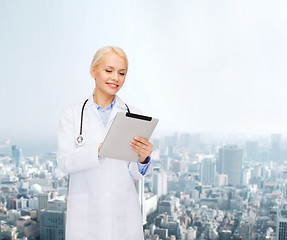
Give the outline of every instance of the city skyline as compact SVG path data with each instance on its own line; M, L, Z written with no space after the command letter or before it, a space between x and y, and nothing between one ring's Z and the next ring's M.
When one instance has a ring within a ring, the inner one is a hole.
M254 142L258 144L257 140L265 146L272 143L272 136L279 135L283 146L287 146L287 134L278 133L264 134L249 134L237 133L223 134L225 133L217 134L209 132L197 132L189 133L191 132L161 131L155 132L151 137L151 142L158 138L168 137L173 136L182 136L187 135L200 136L203 141L208 144L218 144L222 146L228 145L232 144L242 146L248 142ZM10 138L4 139L0 139L0 149L7 146L18 145L21 149L22 153L24 157L31 156L51 152L56 152L57 148L56 136L50 137L44 136L43 138L39 137L37 139L29 138L23 136L17 139Z
M154 139L154 153L152 157L152 172L143 180L137 182L138 196L140 201L145 240L192 240L199 239L220 240L224 239L233 240L237 239L254 240L268 239L273 240L280 239L286 234L287 210L287 171L286 167L287 151L286 140L279 134L272 134L268 138L248 139L241 139L236 146L234 142L218 143L208 141L199 134L174 134ZM26 157L22 155L20 147L11 142L8 146L0 148L0 164L2 170L0 176L0 204L2 237L29 237L36 240L50 240L63 239L65 232L65 224L67 204L66 197L68 189L67 176L61 175L57 169L56 152Z

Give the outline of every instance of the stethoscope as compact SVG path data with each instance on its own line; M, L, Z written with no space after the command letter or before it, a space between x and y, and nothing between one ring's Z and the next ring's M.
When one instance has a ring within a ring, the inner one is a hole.
M85 140L82 134L83 118L84 109L86 104L89 99L86 99L82 107L81 114L80 130L79 136L76 139L76 145L80 146L84 145L85 141ZM128 115L129 114L131 114L128 106L127 105L128 104L125 104L127 108Z

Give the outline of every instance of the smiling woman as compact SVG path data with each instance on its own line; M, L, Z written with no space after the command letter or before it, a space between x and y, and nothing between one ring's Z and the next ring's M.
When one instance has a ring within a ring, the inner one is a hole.
M120 49L113 47L106 47L97 52L93 60L90 73L95 80L96 86L94 96L94 101L99 105L106 109L107 105L104 104L110 104L114 98L115 94L120 90L123 85L125 81L125 77L127 72L128 63L127 58L124 52Z
M58 133L58 146L57 159L60 169L65 173L70 175L66 229L66 239L71 240L119 240L143 240L142 219L137 191L133 180L140 180L150 172L151 168L150 156L153 149L152 144L146 139L139 136L132 140L130 144L132 149L138 154L138 162L131 162L108 158L102 158L98 156L98 152L105 137L117 112L127 112L127 106L116 94L124 84L128 66L127 58L123 50L117 47L104 47L96 53L91 66L90 72L95 81L95 88L93 94L85 102L69 106L64 109L60 122ZM141 113L135 108L129 106L130 112ZM79 137L86 140L75 144ZM78 134L81 125L80 136Z

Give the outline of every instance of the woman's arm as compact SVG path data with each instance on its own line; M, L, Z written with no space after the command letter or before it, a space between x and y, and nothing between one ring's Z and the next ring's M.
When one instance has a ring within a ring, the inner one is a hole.
M98 151L98 147L100 143L96 144L92 146L84 145L80 147L76 147L75 140L75 122L72 109L69 105L64 110L61 117L59 126L57 134L57 160L59 168L66 174L69 174L74 172L86 170L95 168L99 166Z
M137 153L139 157L138 162L142 164L147 164L147 166L143 173L140 172L139 167L137 162L131 162L129 165L129 170L131 175L134 180L138 180L149 174L150 170L151 172L151 167L150 156L153 150L153 144L146 139L141 137L137 137L133 140L132 140L130 144L132 149ZM148 158L148 163L147 161Z

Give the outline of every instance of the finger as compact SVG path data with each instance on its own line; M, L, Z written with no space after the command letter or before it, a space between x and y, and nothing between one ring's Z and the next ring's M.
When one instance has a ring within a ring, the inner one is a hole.
M134 138L131 142L134 144L148 146L149 144L148 143L144 143L135 139Z
M132 149L133 150L139 155L140 154L140 150L139 147L138 147L134 145L130 144L130 145Z
M153 150L152 144L146 145L143 144L135 141L132 141L131 144L133 146L137 149L142 149L147 151L151 153Z
M143 144L148 147L148 148L153 149L153 144L146 139L144 138L142 138L140 139L144 141L140 141L135 138L134 141L137 143Z
M134 143L132 142L131 141L130 146L136 150L139 154L142 152L150 152L150 153L152 152L152 148L149 147L143 144L138 143Z
M145 144L147 144L149 141L145 138L138 136L134 138L136 139L135 140L139 141Z
M131 148L138 154L139 160L142 164L143 163L145 159L149 156L150 156L150 153L149 152L137 151L138 150Z
M151 146L152 148L153 144L147 140L143 138L139 139L137 137L132 140L131 141L131 142L143 144L147 146Z
M142 156L146 156L146 157L151 155L152 151L151 149L147 149L141 148L137 146L133 145L131 145L131 147L138 155Z
M149 146L143 143L136 140L132 140L131 143L132 144L138 147L144 148L148 148Z

